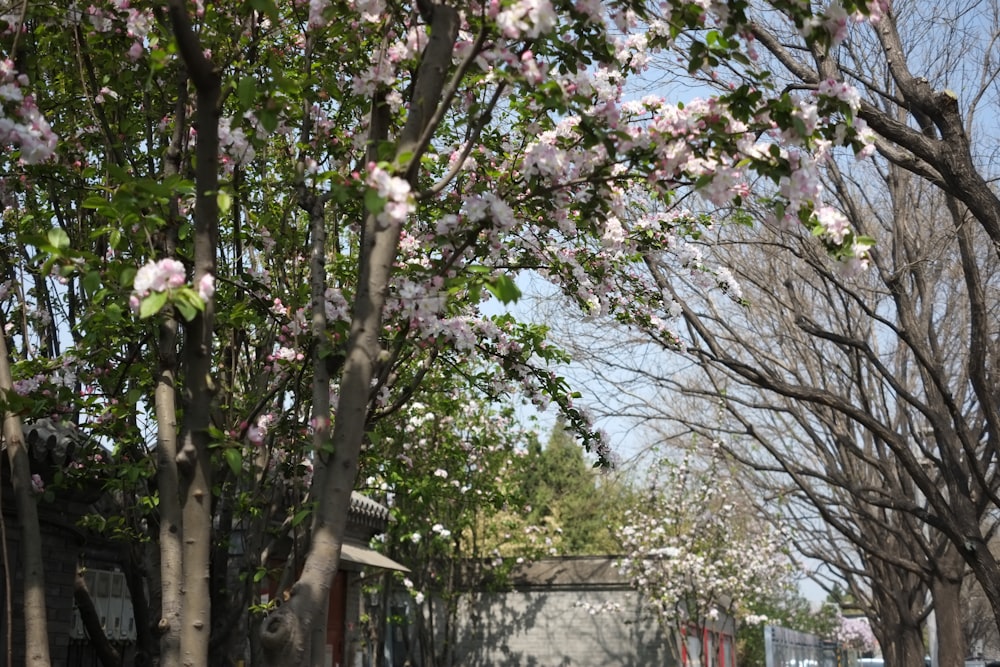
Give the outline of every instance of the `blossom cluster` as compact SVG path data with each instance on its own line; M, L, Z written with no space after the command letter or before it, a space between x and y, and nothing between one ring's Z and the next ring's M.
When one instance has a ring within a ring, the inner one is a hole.
M90 4L84 11L79 8L78 3L74 0L66 13L67 19L70 23L80 25L84 18L91 28L98 33L111 33L119 30L133 40L127 54L131 60L138 60L148 47L148 38L155 21L153 14L150 10L137 9L130 0L112 0L103 8L96 3Z
M161 292L184 285L186 280L186 269L180 261L168 258L157 261L150 261L138 270L134 278L133 289L136 296L140 299L152 292Z
M843 646L863 652L873 651L879 646L868 619L864 617L840 617L836 632L836 639Z
M404 179L393 175L375 163L370 163L368 167L366 179L366 183L377 195L383 201L382 209L377 214L377 219L383 224L402 223L415 209L415 205L411 191L410 184Z
M495 14L496 23L501 33L506 37L512 39L520 39L524 37L534 39L552 30L557 22L557 17L550 0L517 0ZM491 7L497 7L501 3L494 3Z
M219 121L219 143L224 169L230 173L235 165L242 165L253 160L255 156L255 150L241 127L233 127L233 119L229 117L221 117Z
M29 82L27 76L18 72L10 59L0 60L0 143L14 145L20 150L20 160L26 164L36 164L53 159L58 139L39 110L32 95L25 93L23 89Z
M738 514L735 488L723 469L714 464L700 470L692 457L688 456L678 463L667 462L661 465L663 472L653 483L647 502L626 513L626 524L617 532L626 554L619 562L620 570L650 602L664 628L680 629L690 624L703 625L725 614L741 619L751 615L752 603L767 596L789 581L792 567L784 553L784 543L780 535L766 526L746 523L749 519Z
M170 258L166 258L157 261L151 260L137 271L133 283L133 291L129 303L133 311L138 312L144 299L154 293L168 293L186 285L186 269L180 261ZM211 298L215 291L214 276L206 272L199 280L196 287L196 296L204 302Z
M823 11L804 23L801 31L807 38L814 29L820 28L829 35L831 46L836 46L842 43L847 37L851 26L864 21L877 22L885 15L889 8L890 0L871 0L868 4L868 15L858 12L848 13L840 0L832 0Z
M50 369L27 378L20 379L13 382L13 388L16 393L22 396L27 396L37 393L45 395L55 395L61 388L68 389L73 389L77 381L77 374L71 364L67 363L60 369Z

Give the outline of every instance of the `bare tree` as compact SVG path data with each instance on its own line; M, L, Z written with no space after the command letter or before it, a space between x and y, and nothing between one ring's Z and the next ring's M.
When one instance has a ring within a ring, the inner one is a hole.
M676 301L686 327L687 357L658 364L655 337L642 332L632 337L634 356L624 355L620 339L601 360L605 383L628 388L616 397L627 405L620 412L647 419L669 418L682 429L722 439L734 455L766 475L772 495L786 501L769 507L785 514L795 507L808 536L800 546L803 553L826 561L847 581L855 598L882 622L881 635L894 665L920 658L919 624L928 612L926 591L933 593L942 665L957 665L965 654L960 623L960 588L966 564L981 582L996 615L997 560L986 546L992 529L988 512L996 503L996 458L990 419L997 406L988 382L996 356L997 258L966 206L921 177L890 161L842 170L832 163L828 185L857 230L876 239L871 270L859 279L846 278L811 240L776 228L750 233L724 226L715 245L715 259L732 270L747 305L685 286L686 276L660 257L647 257L649 272Z
M870 169L830 162L828 187L858 232L876 238L869 275L855 281L840 275L815 244L777 229L753 239L728 229L718 239L716 260L733 271L750 306L744 309L727 300L705 298L659 257L645 258L651 275L677 303L688 334L681 337L694 364L690 373L680 372L678 362L658 370L649 361L649 347L663 344L659 332L645 332L638 344L640 362L632 363L616 349L604 378L617 387L625 377L633 399L624 411L648 419L650 403L693 430L716 428L720 403L737 454L749 463L793 481L791 494L816 510L840 543L849 542L858 558L836 564L842 573L855 572L867 580L872 612L886 620L890 605L920 619L923 599L903 600L880 588L886 566L914 576L933 593L944 664L957 664L963 656L958 598L964 566L972 569L1000 624L1000 568L989 547L988 511L998 502L996 467L1000 412L994 389L997 367L997 283L994 277L1000 241L1000 201L993 186L995 131L982 108L996 105L1000 71L994 52L1000 29L998 3L980 0L948 5L915 1L896 3L879 22L858 26L833 52L807 42L780 13L761 11L750 28L764 55L763 62L797 95L829 79L853 84L861 95L859 115L875 132L880 160ZM668 388L701 397L702 412L657 395ZM756 455L737 449L755 442Z
M969 223L965 207L894 165L886 165L877 175L861 169L855 182L833 167L830 178L840 203L859 230L878 239L870 274L857 282L843 278L810 242L775 231L768 239L749 240L729 233L719 244L720 258L737 276L751 305L741 314L731 302L706 299L682 288L679 275L669 276L667 265L650 258L649 268L680 305L690 341L687 352L699 360L710 398L720 396L733 433L748 436L775 465L763 464L734 445L745 461L790 476L797 490L839 534L849 538L867 563L873 597L883 576L871 569L875 561L917 574L932 591L947 665L962 656L958 603L964 559L980 579L991 602L996 599L997 561L987 547L989 529L984 520L997 495L996 454L990 442L989 415L997 408L993 392L979 390L978 377L988 373L996 342L989 325L997 306L997 284L991 275L997 259L975 243L986 235ZM660 377L664 385L688 392L675 378ZM873 605L882 614L890 602L891 598Z

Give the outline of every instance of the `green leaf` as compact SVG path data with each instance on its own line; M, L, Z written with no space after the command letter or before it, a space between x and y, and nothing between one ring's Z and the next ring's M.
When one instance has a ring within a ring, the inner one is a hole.
M57 259L56 255L52 254L43 264L40 271L40 275L51 275L53 271L53 268ZM47 249L50 252L56 249L49 247L43 247L43 249Z
M144 393L142 389L138 387L134 387L126 393L126 405L132 406L136 406L140 400L144 398Z
M365 194L365 206L367 211L376 215L383 211L387 201L384 197L379 196L377 190L372 189L368 189Z
M257 118L260 122L262 127L269 133L274 132L278 125L278 121L279 121L277 112L269 109L262 109L257 113Z
M153 292L142 300L140 306L139 315L141 319L146 319L160 312L168 300L168 294L165 292Z
M242 458L241 453L237 447L231 447L224 450L224 456L227 464L234 475L239 476L242 471Z
M56 227L49 230L47 236L49 243L55 248L59 250L64 250L70 247L70 240L64 229Z
M224 215L228 213L231 209L232 203L232 197L227 192L219 191L217 195L217 203L220 213Z
M99 210L108 206L109 202L103 197L99 195L90 195L84 199L81 205L83 208Z
M89 271L83 278L82 283L84 288L88 294L92 295L100 289L101 281L101 276L99 272L95 271Z
M112 303L107 306L104 311L109 322L114 323L121 321L123 313L123 309L119 305Z
M298 511L294 516L291 523L292 527L296 527L306 518L311 514L311 508L305 508Z
M192 321L197 315L198 311L192 304L182 300L175 301L175 305L184 320L188 322Z
M256 96L256 81L250 76L246 76L241 79L237 86L237 97L242 107L248 109L252 106Z
M498 299L505 304L516 302L521 297L521 292L512 278L506 275L494 277L485 287Z
M277 21L279 17L278 9L275 0L249 0L250 6L255 10L264 14L273 20Z
M136 268L132 266L127 266L121 270L119 277L119 284L123 287L131 287L134 283L134 279L137 272Z
M809 136L808 131L804 122L799 116L793 116L791 120L793 128L799 137L805 138Z

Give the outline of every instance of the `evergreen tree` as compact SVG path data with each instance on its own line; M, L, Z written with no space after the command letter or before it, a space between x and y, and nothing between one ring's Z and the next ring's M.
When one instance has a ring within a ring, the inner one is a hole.
M533 465L524 466L523 473L525 492L528 502L529 524L555 523L561 530L560 551L562 555L600 555L617 553L618 547L609 528L627 505L628 488L610 472L600 472L588 463L582 448L560 420L555 426L544 449L538 440L532 443L528 454Z

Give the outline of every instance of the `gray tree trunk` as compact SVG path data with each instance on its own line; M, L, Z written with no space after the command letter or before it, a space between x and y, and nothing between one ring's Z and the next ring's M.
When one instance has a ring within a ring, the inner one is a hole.
M337 569L368 415L369 391L380 351L379 337L383 310L401 232L400 222L381 223L370 214L365 221L361 248L358 286L352 310L353 314L331 442L322 444L316 454L318 461L314 471L312 498L316 501L311 543L301 574L288 593L288 601L264 622L261 639L266 664L270 667L300 667L306 664L314 620L322 617ZM434 5L431 9L431 33L417 72L409 116L397 144L396 157L406 161L402 173L412 184L430 136L424 136L441 99L459 27L459 13L450 6Z
M24 439L21 420L16 414L6 408L7 397L14 395L13 383L5 335L0 335L0 397L3 403L3 438L11 472L11 478L22 536L22 570L21 583L24 593L22 613L25 626L25 644L27 652L25 663L27 667L47 667L51 664L47 620L47 611L42 542L36 499L32 490L29 456ZM3 324L0 320L0 332Z

